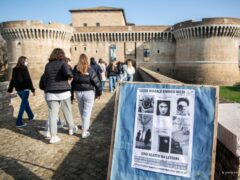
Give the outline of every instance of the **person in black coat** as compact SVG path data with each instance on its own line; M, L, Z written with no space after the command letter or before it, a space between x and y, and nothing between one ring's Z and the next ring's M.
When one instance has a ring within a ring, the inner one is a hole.
M110 92L114 92L116 88L117 74L117 67L115 62L111 61L106 70L107 71L107 75L109 79L109 90Z
M90 60L90 64L91 66L95 71L97 75L97 76L101 82L102 78L101 76L102 70L100 66L99 66L93 57L91 57Z
M93 68L96 73L98 78L99 78L100 82L102 82L102 75L101 75L103 71L102 70L101 68L97 63L93 57L90 58L90 63L92 70ZM97 96L97 95L98 94L94 95Z
M59 48L55 48L52 52L50 56L49 61L46 65L43 77L43 83L40 82L40 85L44 83L44 90L49 112L49 118L50 132L51 136L50 143L56 143L60 141L60 139L57 135L57 121L59 118L59 110L61 105L64 115L65 119L69 128L69 135L72 135L77 132L78 128L74 125L73 121L71 105L71 82L73 75L71 70L69 66L65 61L66 59L65 54L63 50Z
M101 88L100 81L95 71L89 64L87 56L85 54L81 54L79 60L78 64L74 67L73 73L73 77L72 86L75 92L76 92L76 96L82 121L82 128L83 132L82 134L82 138L87 138L90 134L89 129L90 123L90 119L93 106L95 97L97 98L101 96L102 92Z
M13 69L12 73L12 77L10 81L9 87L7 91L7 96L9 96L10 97L13 90L15 88L22 101L20 107L16 122L16 126L17 128L26 126L26 124L25 122L24 124L22 119L24 111L27 113L29 120L30 121L36 118L36 114L35 117L28 102L29 94L30 89L33 94L35 97L35 90L27 67L28 63L28 61L27 57L23 56L20 56L16 65Z

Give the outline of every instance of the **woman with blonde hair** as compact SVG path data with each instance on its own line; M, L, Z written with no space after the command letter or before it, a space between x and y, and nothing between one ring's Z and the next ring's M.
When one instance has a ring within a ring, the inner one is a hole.
M101 87L99 78L97 76L96 72L90 67L87 56L85 54L81 54L79 58L78 64L74 67L73 74L72 88L75 91L78 104L80 113L82 120L82 130L83 130L82 134L82 138L86 138L90 135L89 128L90 124L90 120L92 109L94 103L95 93L96 95L96 98L101 96L102 92L101 91ZM96 89L96 93L94 91Z
M125 62L127 62L127 70L126 68L127 74L127 81L133 81L133 76L135 73L135 69L132 64L132 60L130 59L129 59Z

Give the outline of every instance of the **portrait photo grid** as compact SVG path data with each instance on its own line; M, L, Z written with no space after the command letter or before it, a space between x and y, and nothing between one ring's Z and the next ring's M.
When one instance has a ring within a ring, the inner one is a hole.
M187 89L152 89L142 88L137 90L137 95L134 132L132 162L132 167L158 172L163 172L168 174L179 175L186 177L190 177L191 164L192 146L194 115L195 91Z

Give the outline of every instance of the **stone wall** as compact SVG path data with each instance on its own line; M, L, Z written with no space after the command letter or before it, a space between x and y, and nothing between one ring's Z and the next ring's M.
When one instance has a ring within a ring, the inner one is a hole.
M238 50L239 52L238 43L238 39L230 37L213 37L211 38L187 39L176 41L176 54L175 73L174 77L179 80L190 83L218 84L232 85L239 81L240 81L240 77L238 63Z
M6 53L7 53L6 50L6 44L4 40L1 35L0 33L0 73L4 72L6 70L7 66L6 62L7 64Z
M215 175L215 180L239 180L240 178L240 157L239 157L235 155L219 141L218 140L217 147L216 159L216 163L215 170L216 168Z
M87 25L88 26L96 26L96 23L100 23L100 26L125 26L126 24L123 15L122 11L112 11L114 12L108 11L94 11L92 12L72 12L72 23L73 27L83 27L85 22Z
M97 59L101 58L108 63L110 60L110 46L115 44L116 48L116 54L117 60L124 61L129 58L135 60L137 65L140 64L153 64L157 63L166 64L170 64L172 65L175 57L175 45L173 41L171 32L166 30L166 27L154 27L152 32L149 28L141 27L146 32L137 32L142 29L135 28L125 27L123 32L114 32L118 29L120 30L123 28L110 28L109 29L110 32L102 32L103 27L101 27L97 30L96 28L83 28L90 30L87 32L74 32L71 48L71 56L74 62L77 62L80 54L83 53L90 57L94 57ZM147 49L151 52L149 57L150 61L146 62L144 59L144 49ZM172 66L171 65L170 69L174 68ZM166 71L172 71L167 69Z
M6 97L7 87L8 89L8 83L6 82L0 82L0 103L1 101L0 106L0 121L7 120L12 117L13 117L13 107L14 106L10 105L11 101L10 98Z
M31 75L33 79L38 79L42 73L45 65L47 62L51 52L55 48L62 48L65 52L68 57L70 57L70 40L72 36L73 29L69 26L57 23L44 24L40 21L15 21L13 22L5 22L1 24L1 33L3 37L7 43L7 56L9 69L8 74L8 79L10 79L12 68L16 65L17 61L20 56L26 56L29 61L29 70Z
M185 84L181 82L176 80L163 75L158 73L142 67L137 69L139 70L138 71L141 77L144 82L154 82L163 83L180 84Z
M187 21L177 24L172 27L173 33L176 40L176 59L174 71L175 71L174 77L179 80L190 83L199 83L220 85L232 85L236 83L240 82L239 65L238 59L239 55L240 19L228 18L208 18L201 21L194 22L192 21Z

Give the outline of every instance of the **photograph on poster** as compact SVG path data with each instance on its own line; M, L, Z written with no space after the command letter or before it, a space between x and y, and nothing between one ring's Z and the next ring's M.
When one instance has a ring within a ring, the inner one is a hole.
M160 100L158 100L157 103L157 116L169 116L170 114L170 101Z
M188 155L189 139L189 133L190 135L189 128L190 128L188 123L187 122L188 119L180 117L174 116L173 115L172 124L172 128L171 145L171 153L175 154Z
M138 117L137 126L137 130L135 135L136 139L136 145L135 147L139 149L145 149L150 150L151 148L151 143L152 125L153 117L152 115L144 114L139 114Z
M139 97L138 112L145 113L153 113L154 109L153 110L154 104L154 96L152 95L144 95Z
M163 136L159 135L159 149L158 147L159 152L163 152L168 153L169 152L170 138L169 136Z
M181 99L180 97L177 101L177 115L186 116L190 116L189 109L189 100L186 98L181 97Z

